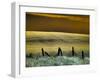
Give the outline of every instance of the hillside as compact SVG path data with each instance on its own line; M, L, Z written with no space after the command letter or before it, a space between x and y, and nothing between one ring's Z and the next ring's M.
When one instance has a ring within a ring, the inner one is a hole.
M58 47L60 47L63 51L64 54L66 54L70 53L72 46L74 47L76 52L79 53L83 50L86 54L89 54L89 35L83 34L66 33L62 32L47 32L31 31L26 31L26 52L27 54L31 53L33 54L37 54L41 55L41 48L45 48L43 49L45 50L49 53L52 54L56 54L57 52Z

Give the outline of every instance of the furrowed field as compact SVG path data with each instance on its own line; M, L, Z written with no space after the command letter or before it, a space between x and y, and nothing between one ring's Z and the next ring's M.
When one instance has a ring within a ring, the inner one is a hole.
M85 64L89 64L89 35L81 34L68 33L58 32L47 32L31 31L26 31L26 67L44 66L53 66L70 65L74 65ZM58 52L58 48L60 48L62 52L62 55L60 56L55 56ZM44 55L43 57L42 50L42 49L50 55L48 56L49 55ZM72 46L74 49L74 56L72 56ZM82 56L82 50L83 52L83 59Z

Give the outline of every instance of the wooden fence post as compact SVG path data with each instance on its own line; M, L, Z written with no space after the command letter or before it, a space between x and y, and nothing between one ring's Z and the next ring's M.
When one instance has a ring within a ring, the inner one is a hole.
M59 55L63 56L63 54L61 48L59 46L57 56L61 56Z
M44 49L42 47L41 51L42 49L42 56L44 56Z
M72 46L72 56L75 56L74 46L73 48Z
M82 58L83 60L85 56L84 55L84 51L82 49Z
M45 50L45 54L50 57L50 56Z

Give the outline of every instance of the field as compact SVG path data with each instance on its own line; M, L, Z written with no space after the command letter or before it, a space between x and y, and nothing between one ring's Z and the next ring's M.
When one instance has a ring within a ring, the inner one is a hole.
M26 31L26 67L44 66L53 66L70 65L74 65L85 64L89 64L89 35L83 34L66 33L62 32L47 32L31 31ZM59 51L62 51L62 55L58 56L56 56L58 52L59 47L61 50ZM43 56L43 52L44 51L48 53L46 54L49 54L49 56L45 54ZM73 52L74 54L74 55L72 54ZM72 49L73 47L73 51ZM42 52L42 50L42 48L43 50Z

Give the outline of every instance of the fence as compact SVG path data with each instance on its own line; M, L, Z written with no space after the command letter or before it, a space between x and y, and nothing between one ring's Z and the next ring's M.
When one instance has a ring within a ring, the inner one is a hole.
M57 54L54 56L63 56L63 52L61 48L59 46ZM42 48L41 50L42 52L42 56L50 56L48 57L52 56ZM71 49L72 56L73 58L76 54L74 47L72 45L72 51ZM83 49L81 53L81 58L84 59L85 57Z

